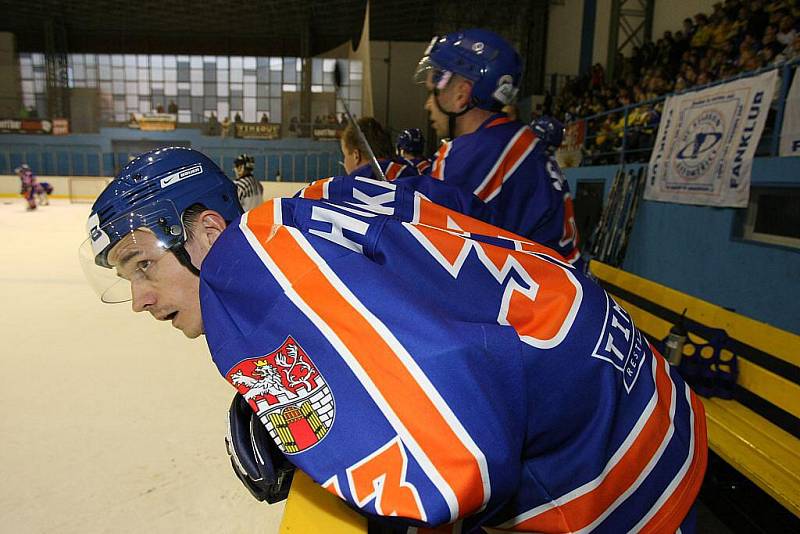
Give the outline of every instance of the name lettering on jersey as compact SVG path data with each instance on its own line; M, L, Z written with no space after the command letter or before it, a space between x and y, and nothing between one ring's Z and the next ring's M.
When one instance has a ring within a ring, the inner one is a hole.
M399 438L395 437L383 446L346 470L353 500L362 510L370 501L374 500L375 509L378 514L386 516L398 516L426 521L426 515L417 488L406 479L408 460L405 450Z
M360 177L354 177L355 182L353 190L353 199L362 204L367 206L369 210L375 213L387 215L394 215L395 210L393 206L396 198L396 185L384 182L378 182L374 180ZM369 189L376 193L370 195Z
M640 332L635 326L629 314L622 308L606 293L607 304L604 325L594 350L592 356L609 362L622 373L625 386L629 394L637 380L645 352L645 340Z
M567 265L549 255L552 251L539 245L515 240L513 235L483 222L446 209L418 197L414 220L416 224L403 224L420 243L455 279L458 275L470 252L474 249L480 262L504 289L497 320L499 324L513 327L522 341L532 346L545 349L554 347L561 343L572 325L582 300L582 288ZM513 249L469 239L469 232L495 237L512 245Z
M370 227L368 223L356 218L332 209L328 209L320 206L312 206L311 219L318 222L328 223L330 225L328 230L322 230L314 228L309 228L309 233L319 236L352 250L363 254L363 244L344 235L345 230L356 236L365 237ZM374 218L374 214L353 209L352 211L360 215ZM347 209L344 206L340 209Z

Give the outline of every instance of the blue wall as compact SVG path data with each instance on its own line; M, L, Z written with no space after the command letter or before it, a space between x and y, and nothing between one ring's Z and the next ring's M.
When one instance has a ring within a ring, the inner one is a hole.
M138 129L120 128L102 128L99 134L76 134L65 136L0 134L0 174L11 174L14 168L24 162L29 163L36 173L42 175L111 175L128 160L129 153L125 151L114 152L115 144L145 141L183 144L199 150L215 160L228 174L232 174L234 157L244 152L254 155L256 162L256 177L267 180L274 180L276 172L280 169L282 181L307 181L342 173L340 145L335 141L316 141L308 139L246 140L203 135L197 129L179 129L169 132L142 132Z
M643 201L640 206L623 265L624 270L730 309L763 322L800 334L800 250L744 241L734 237L736 209L704 207L651 201ZM751 181L753 185L800 186L800 158L757 158L754 162ZM618 166L598 166L566 169L567 178L574 192L578 180L603 180L606 194ZM632 165L628 168L636 168L642 165Z

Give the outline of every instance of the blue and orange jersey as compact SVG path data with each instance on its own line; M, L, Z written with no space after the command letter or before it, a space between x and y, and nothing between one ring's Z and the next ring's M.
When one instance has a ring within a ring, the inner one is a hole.
M413 165L402 159L398 160L386 159L378 159L378 164L386 177L387 181L392 181L399 178L418 175L419 173ZM369 178L375 178L373 169L370 164L365 164L351 172L349 176L359 176Z
M306 198L274 199L243 215L222 233L201 265L200 296L207 342L220 373L246 398L284 454L317 483L367 515L381 516L414 528L453 524L455 532L478 532L481 525L516 531L675 532L690 510L702 482L707 456L704 410L699 400L635 326L629 314L605 291L548 248L432 202L387 182L356 180L351 202Z
M409 159L404 158L404 162L405 161L416 168L419 174L429 174L432 168L432 161L428 158L422 157Z
M568 186L555 160L547 154L546 147L535 135L529 126L513 120L502 114L495 114L486 120L476 131L442 143L436 154L430 175L474 194L489 207L492 216L489 222L532 240L545 244L556 250L571 262L577 261L580 255L572 198Z

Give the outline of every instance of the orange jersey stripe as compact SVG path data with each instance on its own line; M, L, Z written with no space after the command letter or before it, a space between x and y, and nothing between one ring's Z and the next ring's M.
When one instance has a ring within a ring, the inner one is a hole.
M391 181L397 178L397 177L403 170L407 166L394 162L390 162L387 168L386 174L385 175L387 180Z
M499 117L493 120L484 127L489 128L500 125L508 123L512 121L513 120L506 116L504 117Z
M480 508L485 501L483 475L477 458L463 443L462 436L458 435L396 352L363 314L330 280L287 227L275 225L272 209L259 209L249 212L247 226L277 268L297 295L335 335L354 358L371 383L365 384L371 394L378 393L409 435L420 447L440 476L456 495L458 514L468 514Z
M703 404L695 394L690 392L694 422L694 445L691 463L684 477L658 511L642 529L641 534L657 534L661 532L673 532L677 531L700 490L703 480L707 463L707 443L705 414Z
M320 199L327 198L327 185L333 178L326 178L324 179L317 180L302 190L300 195L302 198L313 199Z
M444 178L444 174L445 160L452 146L452 141L442 143L437 151L433 165L433 169L431 173L431 177L443 180Z
M671 425L670 412L673 402L674 388L665 368L657 358L653 358L658 404L628 450L610 470L600 484L592 490L553 508L548 509L514 526L514 530L552 533L578 530L592 524L627 491L631 488L657 452Z
M511 139L504 152L500 157L495 165L481 184L473 193L484 202L488 202L498 194L503 184L535 146L536 138L532 131L527 127L522 127L518 133Z

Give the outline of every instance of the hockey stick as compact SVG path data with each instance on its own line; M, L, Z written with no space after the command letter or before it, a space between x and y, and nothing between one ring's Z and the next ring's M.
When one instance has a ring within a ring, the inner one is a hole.
M343 106L346 114L349 121L354 127L361 143L365 147L369 157L371 166L375 175L383 181L387 180L371 148L358 124L354 119L344 99L341 94L341 88L342 76L338 61L336 61L334 71L334 85L336 94Z

